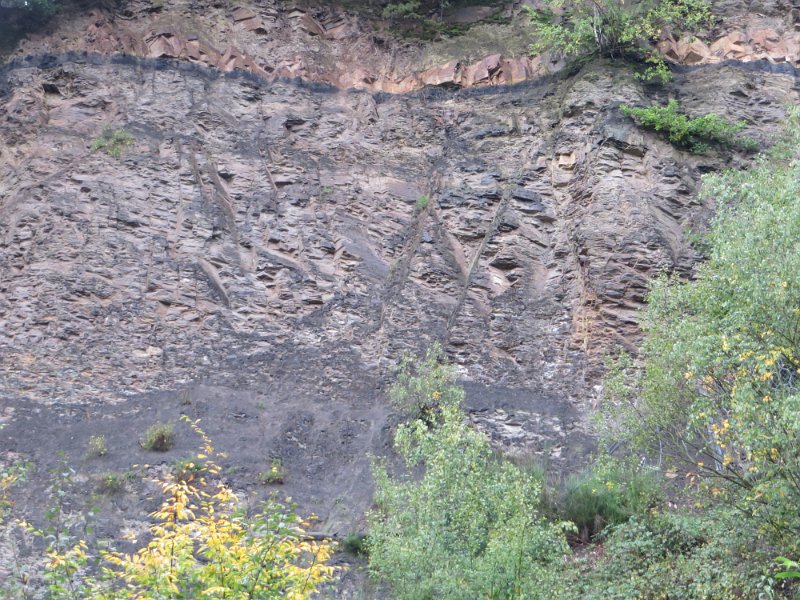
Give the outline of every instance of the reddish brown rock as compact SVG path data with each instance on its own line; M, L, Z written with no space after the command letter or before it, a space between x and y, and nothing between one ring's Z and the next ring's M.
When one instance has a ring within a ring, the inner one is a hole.
M431 68L422 72L418 76L420 81L425 85L432 85L436 86L445 85L456 85L459 79L458 72L460 63L456 60L453 60L441 66Z
M487 57L478 62L464 68L459 83L465 87L490 83L492 78L500 68L501 58L501 54L495 54Z
M176 58L180 57L184 49L184 44L173 32L155 32L145 39L148 51L147 56L155 58L160 58L165 57L172 58Z
M677 43L677 53L681 63L691 65L698 64L707 61L711 53L708 46L700 40L696 39L690 42L682 40Z
M501 66L502 78L502 83L507 84L513 84L521 82L528 78L530 64L531 60L526 57L516 57L518 58L504 59Z
M728 58L739 59L751 53L752 49L747 44L748 37L743 32L732 32L720 38L711 44L709 49L712 54L721 58Z

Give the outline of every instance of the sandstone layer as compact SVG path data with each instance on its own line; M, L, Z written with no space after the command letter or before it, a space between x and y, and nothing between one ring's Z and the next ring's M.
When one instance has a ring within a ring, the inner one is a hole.
M265 79L298 79L376 92L405 93L431 85L462 87L520 83L563 69L564 61L547 55L528 57L525 6L536 2L519 0L453 10L447 19L457 24L495 15L511 23L493 34L477 28L450 43L423 45L394 37L390 23L369 17L371 4L346 8L332 3L321 6L265 0L249 2L200 4L193 0L127 0L116 13L99 8L75 15L19 43L16 56L78 52L116 53L149 58L174 58L226 71L243 70ZM658 47L668 61L682 65L716 64L728 60L757 61L800 66L800 8L778 0L754 3L742 0L713 3L714 23L707 29L682 38L665 31Z

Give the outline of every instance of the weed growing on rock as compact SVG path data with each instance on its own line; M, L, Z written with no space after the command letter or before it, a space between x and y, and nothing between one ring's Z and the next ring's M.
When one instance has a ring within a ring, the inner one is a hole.
M157 422L148 428L143 437L140 441L140 445L145 449L153 451L164 452L172 448L174 444L174 431L175 427L174 423L165 423Z
M176 480L181 481L192 481L203 469L203 464L193 457L176 460L172 466L172 471Z
M426 195L421 195L417 200L415 204L416 210L421 212L426 209L429 204L429 197Z
M92 151L102 151L115 158L120 158L124 149L133 144L133 137L127 132L121 129L114 130L106 127L103 131L100 137L96 138L92 143L91 147Z
M271 461L270 471L268 471L259 473L257 477L262 484L283 484L285 477L285 470L280 459L276 458Z
M89 437L87 452L89 456L100 457L107 455L107 447L104 435L97 435Z
M110 472L102 473L99 477L97 486L98 492L111 495L119 493L125 489L126 484L134 479L134 473L130 471L126 472Z

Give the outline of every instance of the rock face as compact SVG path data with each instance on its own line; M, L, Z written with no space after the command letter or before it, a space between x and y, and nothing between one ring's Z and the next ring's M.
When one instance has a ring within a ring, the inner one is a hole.
M600 356L614 344L634 348L638 333L636 318L650 278L660 272L690 273L696 257L686 242L685 231L703 222L706 210L695 198L700 172L722 166L720 159L691 157L638 129L615 109L618 102L647 103L645 91L624 68L599 64L575 77L476 92L436 89L392 97L222 73L177 62L90 55L12 64L3 71L0 230L0 377L7 450L39 462L60 448L79 457L89 435L104 431L120 464L147 460L135 439L153 420L198 417L241 471L233 480L245 490L257 490L255 474L277 456L288 470L286 489L335 529L344 530L369 502L368 452L384 454L390 417L384 394L399 355L439 340L463 373L474 422L507 449L575 463L585 452L584 418L594 398ZM729 66L693 70L662 93L678 96L689 111L713 111L753 124L751 133L763 139L798 95L794 76ZM134 139L119 160L90 146L105 128L126 130ZM188 451L195 443L187 434L170 457Z
M337 60L361 52L358 24L330 10L278 10L267 2L257 10L242 5L229 13L211 7L206 21L123 22L100 15L74 25L83 35L31 39L22 50L101 50L17 60L0 70L0 421L6 425L1 460L30 459L45 469L63 449L87 475L144 462L171 461L188 453L198 442L183 430L173 451L156 459L138 447L137 438L153 421L195 417L230 456L228 478L244 495L265 493L256 476L278 457L287 471L284 492L321 516L327 529L345 533L370 502L369 454L385 454L394 417L384 394L400 355L439 340L461 370L472 420L499 448L566 466L581 462L589 445L585 418L596 400L601 358L613 346L635 351L639 333L637 319L651 277L662 272L690 275L697 258L687 242L686 231L703 225L710 209L696 198L701 172L743 164L743 157L693 157L642 131L617 111L620 102L641 105L676 97L691 114L714 112L749 123L746 133L766 142L799 92L790 66L720 64L685 71L660 92L644 88L623 66L598 63L571 77L547 77L513 86L460 87L525 80L542 65L529 58L509 60L499 54L408 71L386 69L384 54L332 66L319 49L335 48ZM93 139L121 128L133 138L118 158L91 147ZM88 436L106 434L110 456L94 462L84 457ZM409 95L341 90L332 81L396 92L436 84ZM301 52L286 40L287 31L321 43ZM131 11L161 13L147 2L131 2ZM274 34L262 47L240 42ZM228 24L215 29L207 24L222 13ZM720 43L721 57L741 42ZM762 45L780 43L765 33ZM138 56L107 53L122 48Z

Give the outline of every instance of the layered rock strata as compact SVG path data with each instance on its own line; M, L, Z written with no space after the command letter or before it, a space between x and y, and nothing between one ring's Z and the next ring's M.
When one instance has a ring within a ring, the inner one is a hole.
M636 347L638 317L650 278L663 271L689 275L697 258L685 234L703 223L709 209L696 198L700 173L737 163L737 157L693 157L640 130L616 110L620 102L643 104L675 95L688 111L714 111L751 124L747 132L764 142L776 131L786 105L798 102L796 77L759 67L717 66L684 73L654 98L621 66L597 64L573 78L461 91L437 88L407 95L374 94L218 72L184 63L94 55L22 61L5 68L0 103L0 382L6 451L43 463L58 449L80 457L89 435L104 431L120 463L152 461L137 445L137 434L156 419L201 418L238 470L229 477L244 490L263 491L254 475L277 456L287 467L286 491L321 514L331 528L346 528L369 502L368 452L385 454L391 417L384 394L399 355L439 340L463 374L473 421L505 449L575 464L586 452L585 416L595 396L600 359L611 346ZM91 147L103 131L121 129L133 138L119 159ZM194 447L186 433L169 460Z

